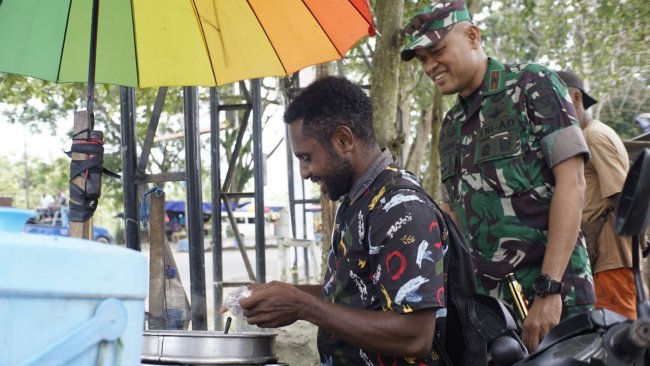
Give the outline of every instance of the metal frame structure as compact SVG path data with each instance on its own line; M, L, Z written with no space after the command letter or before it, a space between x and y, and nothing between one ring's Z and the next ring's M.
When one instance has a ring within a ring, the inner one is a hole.
M212 241L214 301L215 311L214 319L215 329L221 329L222 323L218 309L223 302L223 287L244 285L241 283L228 283L223 281L222 245L221 240L221 212L217 215L213 211L224 203L251 281L266 283L264 220L256 220L255 233L256 273L253 273L230 206L230 200L234 198L251 197L255 200L255 217L264 217L262 131L261 120L262 108L260 79L251 80L251 93L249 93L244 82L239 82L246 104L220 105L217 88L210 88L210 104L211 146L210 152L212 184L211 189L213 210ZM121 144L123 171L126 246L131 249L141 250L140 233L138 187L150 183L187 181L187 228L190 262L190 292L192 307L192 330L207 330L205 263L202 220L201 167L200 145L198 127L198 95L196 87L183 87L184 103L184 124L186 171L153 175L145 174L148 160L167 92L167 88L159 88L139 161L136 156L135 115L135 92L133 88L122 87L120 91L121 121ZM228 193L234 168L241 151L241 143L252 110L252 119L254 182L254 193ZM243 115L236 143L223 186L221 182L219 143L219 113L228 110L243 110Z

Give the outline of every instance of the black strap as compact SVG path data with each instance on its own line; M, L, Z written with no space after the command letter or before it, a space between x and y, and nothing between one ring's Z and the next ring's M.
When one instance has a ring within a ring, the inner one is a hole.
M97 207L97 199L87 199L84 191L74 183L70 182L69 217L70 221L79 222L84 222L90 219L93 215Z
M74 139L70 151L65 153L71 158L74 153L84 154L88 157L84 159L72 159L70 165L70 181L69 185L70 195L70 220L76 222L82 222L86 221L92 217L97 207L98 200L101 195L101 177L103 174L120 179L119 175L103 167L104 148L103 134L99 131L90 131L88 139ZM77 177L81 177L85 179L85 183L84 187L80 187L72 181Z

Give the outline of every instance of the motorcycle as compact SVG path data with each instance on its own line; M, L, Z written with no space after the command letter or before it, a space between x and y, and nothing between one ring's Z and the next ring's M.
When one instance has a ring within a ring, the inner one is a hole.
M633 321L607 309L599 309L577 315L563 321L551 330L533 353L529 353L517 333L517 326L509 310L497 299L483 295L474 295L469 302L470 321L476 330L490 345L489 356L491 366L538 366L606 365L610 366L629 365L650 365L650 302L646 300L645 287L640 268L640 239L644 237L650 221L650 149L645 148L635 161L626 179L616 210L615 224L618 235L632 235L633 257L633 268L636 290L638 320Z

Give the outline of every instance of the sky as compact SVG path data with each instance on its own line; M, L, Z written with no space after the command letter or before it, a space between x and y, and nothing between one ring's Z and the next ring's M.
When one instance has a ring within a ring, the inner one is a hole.
M69 149L70 141L65 144L67 139L66 132L67 129L62 125L56 135L51 135L49 130L45 130L38 133L32 133L24 129L23 124L12 124L8 122L4 116L0 115L0 156L8 158L12 161L22 160L26 149L29 156L38 156L40 159L48 162L60 155L65 150Z

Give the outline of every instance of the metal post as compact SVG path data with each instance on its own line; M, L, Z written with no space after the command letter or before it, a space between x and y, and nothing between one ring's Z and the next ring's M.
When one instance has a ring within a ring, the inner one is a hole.
M167 87L159 87L154 106L147 131L147 133L142 148L141 155L138 161L137 169L136 170L138 177L144 177L145 175L146 167L148 163L151 150L158 126L160 118L165 101L168 89Z
M211 162L212 224L212 240L213 278L213 286L214 294L213 298L214 312L214 326L216 331L222 328L222 319L219 310L223 302L223 262L222 251L223 247L221 237L222 230L221 223L221 202L220 147L219 105L218 88L212 87L210 90L210 116Z
M287 159L289 200L290 218L292 238L296 238L296 226L295 191L294 172L293 157L289 139L288 125L285 123L285 135Z
M135 180L136 156L135 119L134 111L135 101L135 93L133 88L127 87L120 87L120 94L121 122L121 142L122 164L122 174L124 194L124 225L126 244L127 248L133 249L139 251L141 250L139 230L138 205L137 186Z
M255 228L256 260L256 277L260 283L266 283L266 273L265 252L264 193L263 170L264 169L263 162L262 137L262 114L261 79L255 79L251 81L253 111L253 148L254 170L255 216L256 217Z
M293 157L290 145L289 138L288 125L285 125L285 136L287 155L288 180L289 202L291 230L292 238L296 238L296 234L297 230L296 225L296 207L294 173ZM297 251L297 247L293 247L294 258L290 272L292 276L292 283L297 284L298 281L297 276L297 260L298 256Z
M201 186L201 165L198 128L198 95L196 87L184 87L185 146L187 181L187 209L186 226L189 244L192 323L192 330L207 330L206 288L205 279L205 266L203 234L203 216Z

